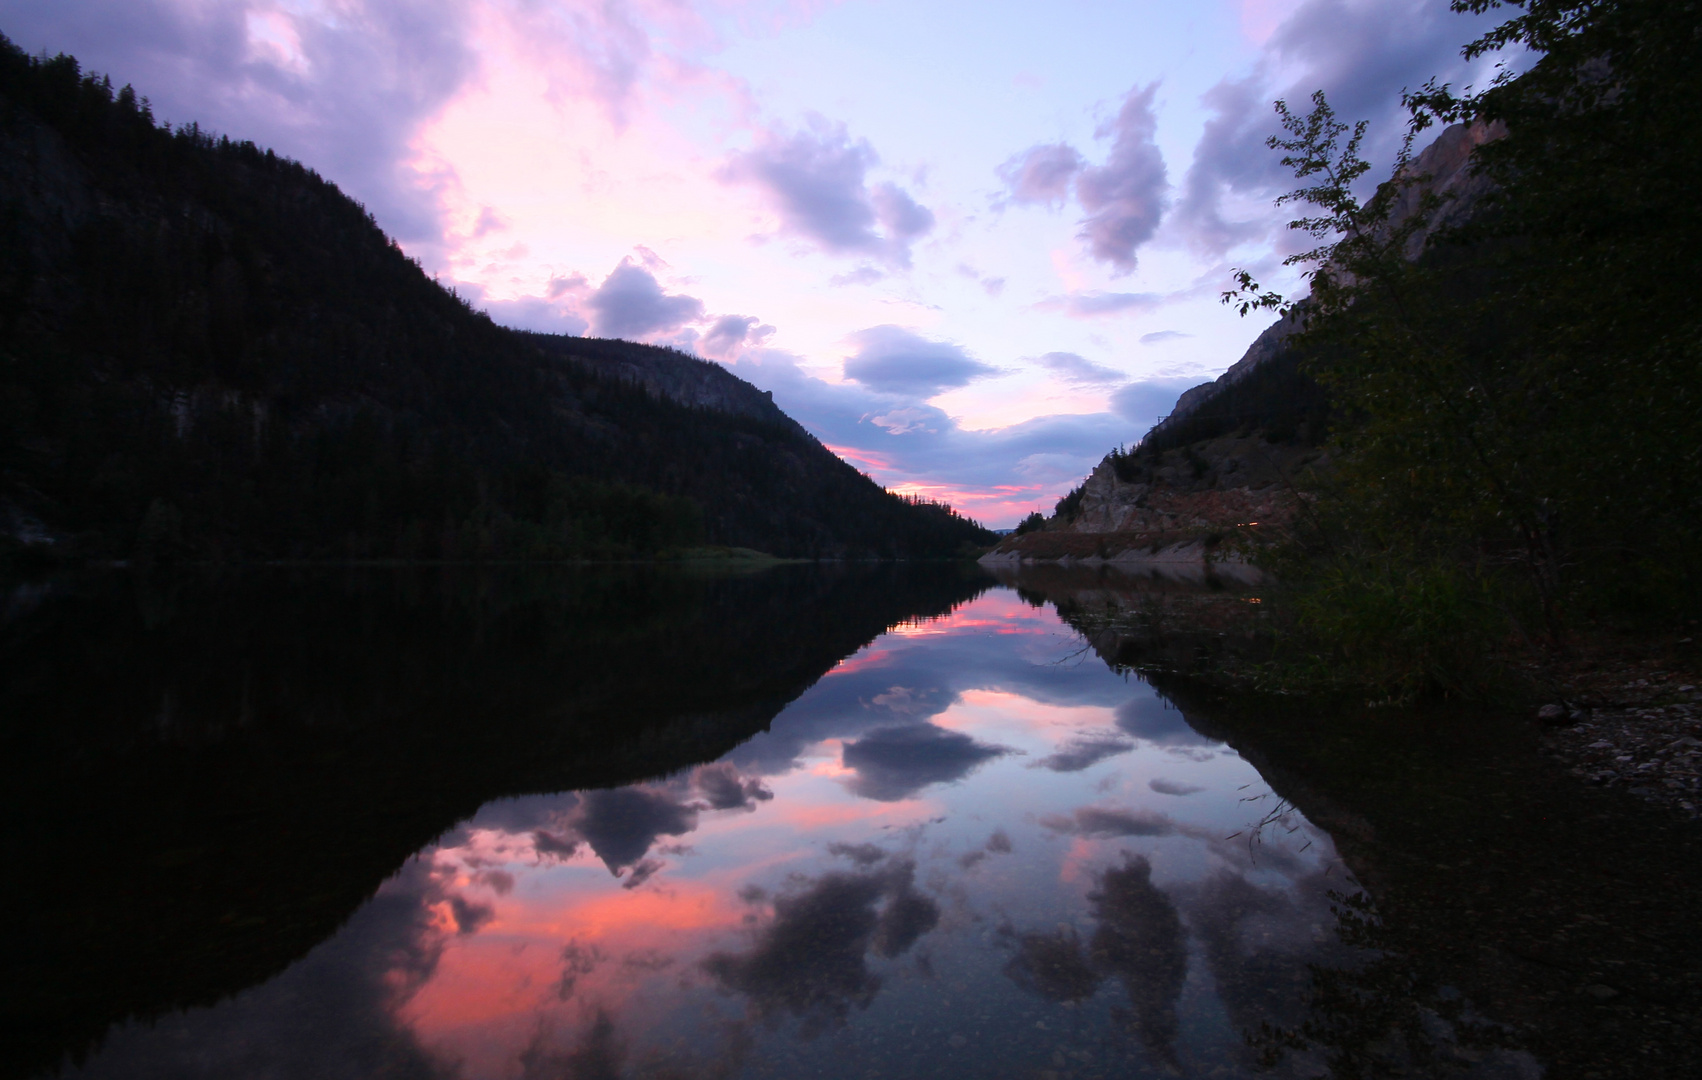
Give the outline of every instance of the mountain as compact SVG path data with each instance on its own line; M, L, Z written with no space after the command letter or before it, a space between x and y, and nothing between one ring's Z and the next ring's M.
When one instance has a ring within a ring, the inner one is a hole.
M79 557L166 559L627 557L706 542L803 557L941 557L994 538L947 507L891 495L822 446L759 391L718 366L678 352L626 342L534 334L502 328L423 272L358 204L306 167L251 144L156 124L144 98L81 71L73 58L33 59L0 38L0 546Z
M1221 377L1183 392L1170 414L1153 427L1140 442L1151 449L1171 449L1253 426L1280 442L1313 439L1328 419L1328 402L1321 388L1300 370L1300 354L1288 341L1305 324L1306 306L1302 303L1267 328ZM1463 123L1447 127L1407 165L1403 173L1419 180L1400 188L1390 209L1389 228L1400 224L1422 209L1425 198L1434 197L1439 203L1406 241L1405 255L1417 260L1438 233L1464 224L1491 188L1486 178L1466 167L1474 149L1506 134L1503 124Z
M1289 523L1301 506L1294 482L1311 470L1328 470L1332 460L1324 442L1332 417L1330 396L1305 369L1307 354L1292 341L1305 324L1308 308L1304 301L1266 328L1224 375L1183 392L1171 412L1140 438L1132 451L1112 450L1083 482L1058 502L1052 519L1004 541L987 558L995 563L1022 559L1199 560L1205 551L1242 529ZM1474 149L1504 135L1504 126L1462 122L1444 129L1405 169L1419 181L1400 188L1388 218L1392 229L1425 207L1432 212L1407 240L1405 258L1419 259L1436 233L1465 223L1490 189L1486 180L1467 166ZM1424 207L1425 197L1434 195L1439 205Z

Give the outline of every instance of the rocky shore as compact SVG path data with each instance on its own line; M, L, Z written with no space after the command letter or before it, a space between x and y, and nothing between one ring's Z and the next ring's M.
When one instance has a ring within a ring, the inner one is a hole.
M1006 540L978 561L996 575L1029 564L1055 564L1059 566L1108 567L1135 573L1151 572L1199 583L1214 578L1252 585L1262 580L1262 572L1246 560L1244 552L1234 545L1224 544L1228 532L1193 531L1181 533L1126 532L1089 534L1070 532L1038 532Z
M1546 729L1542 739L1543 752L1565 764L1571 773L1596 786L1619 789L1645 801L1669 807L1692 819L1702 817L1702 679L1693 638L1687 637L1651 658L1618 657L1585 661L1560 678L1564 700L1543 706L1537 717Z

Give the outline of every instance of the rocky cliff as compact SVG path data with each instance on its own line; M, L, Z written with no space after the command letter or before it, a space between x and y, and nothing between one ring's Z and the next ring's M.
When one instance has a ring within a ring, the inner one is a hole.
M1302 470L1327 463L1328 455L1324 450L1271 443L1258 434L1244 437L1228 436L1177 452L1142 461L1120 456L1102 461L1083 485L1069 531L1085 534L1174 532L1232 524L1272 523L1288 518L1294 504L1293 479Z
M1197 563L1207 560L1241 562L1247 540L1279 530L1293 520L1302 505L1296 483L1311 470L1329 467L1327 450L1304 444L1272 442L1261 433L1229 435L1153 455L1113 453L1100 463L1082 485L1069 495L1043 529L1004 539L983 561L991 565L1032 560L1142 564Z
M1491 188L1486 180L1467 167L1473 150L1505 133L1502 125L1456 124L1445 129L1406 166L1401 177L1413 181L1402 188L1390 212L1391 226L1405 221L1418 211L1426 197L1435 195L1441 202L1426 222L1408 241L1408 258L1417 258L1437 233L1462 224ZM1180 396L1170 415L1153 427L1145 438L1145 442L1163 442L1182 429L1188 420L1207 414L1229 412L1223 419L1241 423L1245 409L1224 410L1222 406L1231 390L1245 383L1254 373L1277 361L1290 358L1289 339L1302 327L1305 309L1303 303L1269 326L1234 364L1215 380L1189 389Z
M674 349L638 345L620 340L582 338L544 334L526 335L539 349L606 377L643 388L649 395L696 409L705 409L775 425L813 439L774 403L771 392L758 390L720 365Z
M1221 548L1224 538L1285 526L1302 508L1296 483L1310 471L1328 469L1329 455L1322 445L1329 416L1328 396L1304 371L1292 339L1305 323L1304 301L1267 328L1222 376L1183 392L1170 414L1149 430L1132 452L1113 451L1060 504L1042 529L1007 538L986 559L990 563L1030 560L1192 562L1221 549L1220 557L1235 558L1236 545ZM1397 195L1390 217L1391 226L1407 220L1434 194L1441 203L1408 241L1408 258L1418 258L1436 235L1465 221L1491 187L1469 167L1472 151L1505 133L1500 126L1477 123L1448 126L1400 174L1410 182Z

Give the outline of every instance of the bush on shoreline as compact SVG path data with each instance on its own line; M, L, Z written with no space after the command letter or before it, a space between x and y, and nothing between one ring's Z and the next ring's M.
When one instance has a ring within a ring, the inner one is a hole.
M1702 550L1694 523L1702 512L1702 321L1685 268L1702 248L1702 210L1692 194L1702 155L1692 109L1702 75L1693 34L1697 5L1677 0L1516 4L1522 12L1465 49L1469 57L1520 44L1542 55L1530 72L1465 96L1433 83L1407 98L1414 135L1436 122L1476 122L1507 132L1477 148L1470 166L1491 185L1463 224L1427 230L1443 207L1404 155L1393 178L1362 204L1351 189L1369 167L1357 152L1366 126L1340 123L1320 93L1304 116L1278 104L1289 138L1271 140L1306 186L1282 198L1308 210L1292 227L1312 234L1317 246L1289 261L1304 266L1311 287L1297 344L1307 352L1306 370L1330 393L1336 472L1271 561L1283 579L1294 651L1344 664L1364 681L1401 692L1493 693L1485 659L1521 642L1557 651L1584 628L1609 624L1636 631L1675 623L1702 607ZM1226 300L1247 310L1294 308L1243 273ZM1455 0L1455 11L1487 11L1487 0Z

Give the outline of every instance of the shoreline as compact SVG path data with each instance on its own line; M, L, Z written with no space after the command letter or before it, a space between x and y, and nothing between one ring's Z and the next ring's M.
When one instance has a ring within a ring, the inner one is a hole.
M1658 635L1636 635L1600 628L1560 652L1509 651L1494 659L1511 684L1525 683L1503 704L1480 703L1528 725L1534 737L1532 749L1591 786L1618 790L1693 821L1702 819L1702 651L1695 626ZM1004 586L1030 590L1058 605L1070 624L1108 660L1138 670L1175 675L1224 691L1276 698L1366 699L1366 688L1354 684L1300 685L1271 679L1269 647L1282 633L1266 620L1280 613L1280 604L1236 594L1243 588L1271 582L1268 576L1241 578L1234 573L1246 563L1172 558L1125 552L1119 558L1028 558L1013 551L989 553L979 563ZM1196 542L1160 550L1190 555L1199 550Z
M988 570L1016 570L1026 566L1107 567L1133 572L1181 574L1196 580L1227 579L1239 584L1256 585L1266 580L1267 574L1249 562L1238 545L1225 544L1226 533L1216 531L1208 533L1162 534L1140 533L1031 533L1007 539L976 561Z
M1542 727L1538 752L1559 762L1575 777L1593 786L1620 790L1647 803L1666 807L1694 821L1702 818L1702 659L1691 633L1672 641L1599 640L1583 644L1575 654L1545 670L1560 698L1538 709L1536 721Z
M974 561L964 556L903 557L777 556L746 548L705 548L648 556L616 558L546 559L442 559L300 558L209 560L157 560L149 563L134 559L42 561L0 564L0 580L32 578L68 572L119 570L242 570L288 568L353 569L386 569L456 567L504 568L525 567L545 568L638 566L731 566L754 568L784 565L923 563L952 564Z

